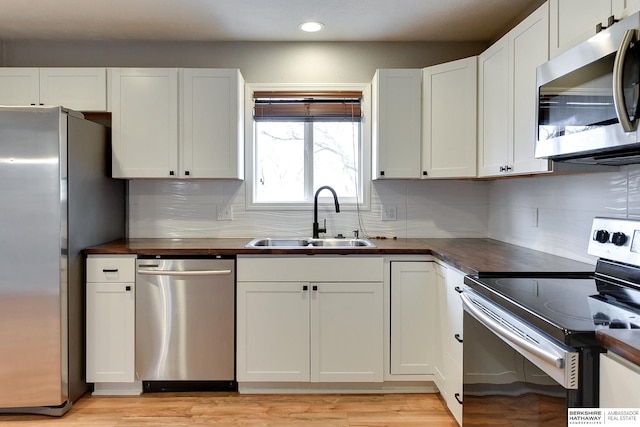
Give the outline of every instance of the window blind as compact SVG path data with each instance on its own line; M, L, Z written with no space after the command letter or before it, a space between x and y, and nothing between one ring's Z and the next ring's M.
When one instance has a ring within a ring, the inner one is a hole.
M261 121L361 121L361 106L362 92L356 91L297 92L281 91L257 91L253 93L254 105L254 120Z

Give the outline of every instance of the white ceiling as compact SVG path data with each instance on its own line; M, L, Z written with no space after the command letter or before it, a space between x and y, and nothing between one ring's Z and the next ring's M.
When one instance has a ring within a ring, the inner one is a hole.
M233 41L487 41L495 37L515 18L521 15L536 0L0 0L0 40L32 40L36 39L85 40ZM307 20L318 20L326 26L321 33L306 34L297 29L298 24Z

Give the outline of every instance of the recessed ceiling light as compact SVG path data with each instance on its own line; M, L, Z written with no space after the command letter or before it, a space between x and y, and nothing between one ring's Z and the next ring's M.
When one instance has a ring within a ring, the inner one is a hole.
M311 22L305 22L300 24L299 27L302 31L309 32L316 32L321 30L324 26L323 23L310 21Z

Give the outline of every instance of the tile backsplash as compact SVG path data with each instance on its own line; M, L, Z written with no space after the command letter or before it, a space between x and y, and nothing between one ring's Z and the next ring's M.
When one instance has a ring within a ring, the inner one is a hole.
M594 263L596 259L586 254L592 221L595 216L603 216L640 219L640 165L622 167L613 172L552 176L545 176L495 181L491 183L489 193L489 237L522 246L586 262Z
M130 180L129 185L129 238L152 237L171 238L216 237L245 237L310 236L313 219L312 207L306 210L247 210L245 200L245 185L242 181ZM486 237L488 221L488 183L468 181L417 181L392 180L374 182L371 187L371 209L358 211L344 209L339 213L333 212L333 205L324 204L319 207L319 219L327 218L328 235L342 234L349 237L355 229L361 230L361 235L394 237ZM391 205L396 207L396 221L381 221L381 205ZM231 207L232 221L217 221L217 209L221 207Z
M449 180L382 180L371 183L371 209L358 211L344 209L337 215L329 204L320 206L319 219L327 218L328 235L342 234L349 237L356 228L365 236L408 237L487 237L577 260L593 263L595 259L586 253L592 218L596 216L630 217L640 219L640 165L622 167L611 172L517 178L489 181ZM296 211L282 210L246 210L245 187L243 181L131 180L129 184L129 237L191 238L196 237L244 237L307 236L311 234L312 209ZM396 221L381 221L382 205L396 207ZM233 220L217 220L217 208L231 207Z

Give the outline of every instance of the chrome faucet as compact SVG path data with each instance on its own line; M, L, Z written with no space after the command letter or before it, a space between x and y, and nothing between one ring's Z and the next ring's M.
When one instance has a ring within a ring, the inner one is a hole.
M340 213L340 209L337 195L335 191L332 187L328 186L321 186L316 192L314 198L314 211L313 234L312 238L319 238L319 233L326 233L326 220L325 218L323 228L319 228L318 217L318 195L322 190L326 189L330 191L333 195L335 206L336 213Z

